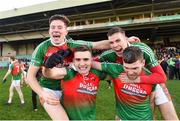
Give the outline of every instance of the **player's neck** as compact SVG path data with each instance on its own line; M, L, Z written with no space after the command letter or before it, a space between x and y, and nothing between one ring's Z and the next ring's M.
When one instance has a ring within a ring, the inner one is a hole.
M89 74L89 72L85 74L80 74L84 77L82 78L87 78Z
M58 44L57 44L52 41L51 42L53 46L61 46L65 44L66 44L66 39L62 40L62 42Z

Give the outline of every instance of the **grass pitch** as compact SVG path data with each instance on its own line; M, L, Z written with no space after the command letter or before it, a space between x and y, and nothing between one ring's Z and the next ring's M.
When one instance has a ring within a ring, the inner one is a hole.
M47 114L41 106L40 105L38 100L38 111L36 112L32 111L31 92L31 91L30 87L25 87L27 86L22 87L22 89L25 99L25 105L23 106L20 105L20 101L17 92L14 90L13 104L9 105L4 104L7 102L9 93L9 88L10 84L11 76L8 77L7 82L3 84L2 81L2 79L6 72L6 70L2 69L0 69L0 120L50 120L49 116ZM108 87L108 83L105 81L101 81L100 83L100 87L98 91L97 98L97 120L113 120L115 115L115 103L114 92L112 88L110 90ZM176 109L178 115L180 118L180 80L168 80L166 84L172 97L174 105ZM161 119L161 117L158 111L157 111L156 115L157 119Z

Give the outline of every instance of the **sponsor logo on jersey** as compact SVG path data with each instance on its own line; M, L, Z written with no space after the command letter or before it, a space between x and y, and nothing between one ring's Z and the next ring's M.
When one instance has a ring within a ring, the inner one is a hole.
M147 92L140 87L139 85L133 84L124 84L122 89L120 90L123 92L127 94L132 95L143 97L146 97L147 96Z
M93 83L85 82L81 82L79 85L79 89L78 87L77 92L84 93L92 95L96 95L97 93L97 85L96 87Z

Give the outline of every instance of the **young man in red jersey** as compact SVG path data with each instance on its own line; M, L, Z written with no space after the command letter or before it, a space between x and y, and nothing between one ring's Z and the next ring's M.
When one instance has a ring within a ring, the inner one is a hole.
M51 105L46 103L47 100L47 102L50 100L54 100L54 102L59 102L60 96L61 98L62 93L59 80L54 80L46 78L42 76L39 82L39 84L37 80L36 75L41 66L43 66L43 62L52 54L56 52L61 49L71 49L73 52L73 48L74 48L80 45L86 45L94 49L105 49L109 48L109 46L108 41L91 42L83 41L76 41L69 37L67 28L70 22L68 18L66 16L62 15L54 15L50 17L49 22L49 32L50 38L47 40L43 42L38 46L37 47L32 55L32 58L30 66L27 75L28 82L32 89L38 94L41 99L46 100L43 104L44 107L46 111L53 120L60 120L67 119L67 117L64 117L65 113L65 112L61 110L63 109L61 105L60 104L56 105ZM67 56L64 60L63 64L58 65L59 67L68 66L69 64L72 60L72 56ZM62 112L62 116L58 113Z
M12 80L11 85L9 89L9 98L7 104L11 104L12 102L12 100L14 92L13 93L14 89L15 88L18 94L21 101L21 104L24 104L24 99L23 94L21 90L20 84L21 76L21 67L17 60L16 61L15 57L10 57L11 64L10 62L9 68L3 79L3 83L4 81L5 83L7 76L11 74L12 76Z
M91 49L90 49L86 46L79 46L74 49L74 56L73 63L76 70L69 68L57 68L52 66L54 66L60 62L64 57L59 54L57 53L49 57L45 63L45 67L47 67L43 69L43 74L48 78L58 79L62 79L61 82L62 87L63 91L63 95L62 99L63 105L70 120L95 120L96 118L96 95L98 90L100 78L101 76L101 72L91 68L92 62L92 54ZM47 68L51 66L52 68ZM59 55L59 59L58 56Z
M121 30L123 29L118 27L114 27L108 31L108 37L109 43L111 47L111 50L109 50L103 53L100 57L100 61L112 62L116 62L117 63L122 64L122 54L124 49L130 46L136 46L140 48L143 51L144 55L145 63L145 67L149 69L151 72L151 74L149 75L144 76L140 76L135 80L132 81L132 82L128 79L127 75L120 75L120 79L125 82L128 83L138 83L155 84L162 83L164 84L158 85L156 86L155 97L155 104L159 106L160 111L162 115L165 120L178 120L178 118L171 99L167 89L164 83L167 80L165 79L167 79L165 74L157 60L154 53L149 46L148 47L145 43L139 42L135 42L131 44L127 41L129 41L129 38L125 36L125 31ZM138 41L140 40L136 40L134 41Z
M153 92L154 89L156 85L150 84L141 84L133 83L133 79L134 80L138 78L140 76L145 76L150 74L150 71L144 68L145 62L143 55L143 53L140 49L140 48L134 46L130 46L130 47L125 48L122 54L123 60L123 65L122 65L115 63L105 63L93 62L93 63L92 67L96 69L100 70L106 73L112 77L113 79L114 89L116 100L116 115L117 115L116 119L121 120L152 120L153 117L152 114L150 103L150 96ZM132 81L131 83L123 83L119 78L119 74L122 74L127 75L128 79Z

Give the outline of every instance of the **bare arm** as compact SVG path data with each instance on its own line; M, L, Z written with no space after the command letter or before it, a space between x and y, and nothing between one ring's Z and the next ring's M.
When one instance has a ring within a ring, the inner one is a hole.
M104 49L110 49L110 45L108 40L101 40L103 41L93 42L93 49L101 50Z
M38 94L41 99L49 104L55 105L59 104L59 99L52 93L44 91L43 89L39 84L37 80L36 75L39 69L40 68L32 65L30 65L27 76L27 79L28 83L33 90Z
M39 69L40 68L32 65L31 64L28 70L27 77L27 79L28 83L33 90L41 97L43 92L43 90L39 84L37 80L36 75Z
M151 92L149 99L150 97L150 105L151 107L153 120L155 120L155 92Z
M8 70L3 79L3 80L7 78L7 77L11 72L11 70L9 68Z
M46 68L44 67L42 71L43 75L47 78L56 79L60 79L64 78L64 77L67 73L66 69L64 68L57 68L55 67L51 69L52 68Z
M92 68L97 69L97 70L102 71L101 63L96 61L93 61L92 64Z

